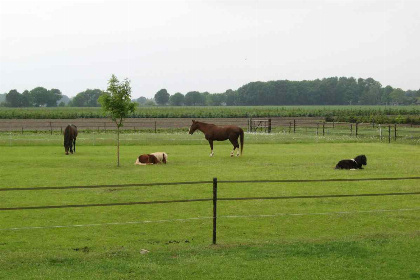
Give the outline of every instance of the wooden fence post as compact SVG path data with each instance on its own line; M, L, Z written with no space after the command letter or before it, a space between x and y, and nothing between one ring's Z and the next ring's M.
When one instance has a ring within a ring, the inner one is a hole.
M322 128L323 136L325 135L325 123L324 121Z
M391 130L390 126L391 128L390 124L388 127L388 131L389 135L388 140L389 144L391 141Z
M357 138L358 134L358 124L356 121L355 135Z
M379 133L380 141L382 141L382 129L381 124L378 125L379 129Z
M353 128L353 124L350 124L350 136L352 136Z
M394 141L398 140L397 139L397 124L394 124Z
M52 124L53 123L49 122L50 126L50 133L52 136Z
M296 121L294 118L293 123L293 128L295 134L296 131Z
M216 237L217 229L216 231L217 225L217 178L213 178L213 245L217 244L216 243Z
M156 120L154 123L154 127L155 133L157 133L156 124Z
M268 133L271 133L271 118L269 118L268 121Z

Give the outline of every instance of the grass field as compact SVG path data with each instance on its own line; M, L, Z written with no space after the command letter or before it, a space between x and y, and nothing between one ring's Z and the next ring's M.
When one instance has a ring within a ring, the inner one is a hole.
M218 246L211 245L212 223L212 206L210 202L14 211L0 211L0 279L297 279L420 279L420 207L418 195L401 196L279 200L221 201L218 205ZM229 157L231 146L227 143L215 143L215 157L209 158L209 147L199 134L187 138L183 135L149 134L142 141L126 140L121 148L121 167L116 167L116 148L110 139L92 143L92 138L81 135L76 155L65 156L61 138L52 136L40 146L27 138L9 145L7 141L1 143L0 188L143 183L189 181L211 181L213 177L223 180L306 179L410 177L419 176L419 165L420 148L416 145L379 143L295 142L291 139L282 143L260 135L246 135L243 157ZM211 198L212 184L193 185L87 189L78 190L10 191L0 192L0 207L11 207L206 198ZM275 196L412 192L419 191L419 180L395 181L238 184L219 184L219 197ZM164 150L169 154L168 165L137 166L133 164L138 154ZM350 158L362 153L367 155L368 163L364 170L346 171L332 169L339 159ZM142 249L149 250L143 255Z

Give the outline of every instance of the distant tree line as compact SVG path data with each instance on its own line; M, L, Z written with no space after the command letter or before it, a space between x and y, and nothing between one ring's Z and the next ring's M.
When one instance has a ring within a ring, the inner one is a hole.
M309 81L292 81L284 80L264 82L251 82L241 87L235 91L229 90L223 93L219 93L211 94L207 92L202 92L192 91L185 94L179 93L169 95L165 88L155 94L155 100L158 105L187 106L216 106L225 105L230 106L277 105L375 105L392 104L401 105L420 104L420 90L409 90L405 91L399 88L394 88L390 86L383 87L379 82L371 78L365 79L359 78L359 79L343 77L333 77Z
M6 94L4 99L3 106L10 107L41 107L39 106L52 107L57 106L57 101L62 98L62 94L60 90L56 89L47 90L46 88L40 87L36 87L30 91L26 90L22 93L20 93L16 90L11 90Z
M192 91L185 94L178 92L170 95L165 88L160 90L151 98L142 97L132 100L143 106L163 105L180 106L227 106L280 105L382 105L386 104L397 105L403 105L420 104L420 90L409 90L405 91L399 88L394 88L390 86L383 87L379 82L371 78L359 79L343 77L332 77L308 81L295 81L283 80L264 82L251 82L235 90L230 89L222 93L215 93ZM1 106L12 107L34 107L45 106L50 107L61 106L84 107L99 107L98 99L104 92L99 89L88 89L79 93L71 100L57 89L48 90L42 87L38 87L32 90L21 93L14 90L0 96Z
M26 90L22 93L20 93L16 90L11 90L7 93L0 96L0 101L3 107L9 107L61 107L65 106L76 107L99 107L98 99L104 92L98 89L88 89L82 92L78 93L75 97L71 99L61 93L61 91L57 89L53 89L49 90L43 87L37 87L30 91Z

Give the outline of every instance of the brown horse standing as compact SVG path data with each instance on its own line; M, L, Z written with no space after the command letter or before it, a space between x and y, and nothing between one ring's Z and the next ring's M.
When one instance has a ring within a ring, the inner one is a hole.
M76 144L76 138L78 134L77 127L74 125L69 125L65 128L64 133L64 140L65 154L68 155L70 150L71 155L72 153L73 155L73 146L74 148L74 152L76 152L76 148L75 150Z
M240 154L242 155L243 148L244 142L244 132L240 127L236 126L223 126L223 127L212 124L205 123L192 120L192 124L189 130L189 134L193 134L195 130L199 130L204 133L205 137L208 141L210 145L211 151L210 157L214 155L213 148L213 141L223 141L229 139L232 144L234 148L231 153L232 157L236 148L238 148L237 152L237 156L239 156L239 146L240 148ZM238 138L240 138L240 147L238 142Z

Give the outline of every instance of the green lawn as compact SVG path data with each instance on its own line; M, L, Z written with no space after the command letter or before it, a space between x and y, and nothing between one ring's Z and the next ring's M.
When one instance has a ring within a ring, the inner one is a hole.
M418 195L402 196L279 200L220 201L218 205L218 246L211 245L212 223L212 203L206 202L40 210L0 211L0 279L295 279L420 279L420 207ZM231 145L219 142L215 144L215 157L209 158L209 148L200 135L181 141L182 145L171 144L178 136L162 136L155 144L145 141L140 145L130 142L121 147L121 167L116 167L116 148L104 142L99 146L81 139L75 155L65 156L61 142L53 146L21 145L4 143L1 147L0 188L141 183L210 180L215 176L220 180L311 179L401 177L420 176L420 148L415 145L376 143L307 143L279 144L274 141L261 141L251 136L245 139L244 157L229 157ZM73 190L15 191L0 192L0 207L102 203L203 198L211 198L212 184L199 185L159 186ZM400 181L332 182L273 184L219 184L219 197L233 197L411 192L419 191L419 180ZM139 154L165 150L169 155L168 164L155 166L134 166L134 160ZM333 169L338 160L353 157L359 154L366 154L369 163L364 170L346 171ZM147 249L149 253L141 254L141 249Z

